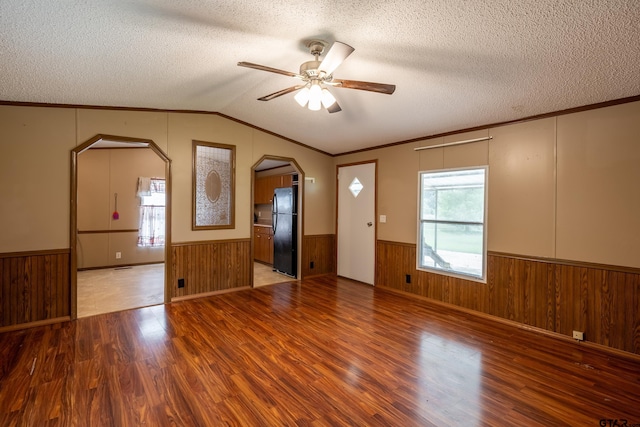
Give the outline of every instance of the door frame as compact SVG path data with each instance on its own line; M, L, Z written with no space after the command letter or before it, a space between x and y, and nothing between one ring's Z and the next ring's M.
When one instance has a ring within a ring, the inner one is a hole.
M368 286L376 286L377 273L376 269L377 265L377 261L378 219L378 159L373 159L371 160L367 160L336 165L336 181L335 204L336 208L335 215L335 232L336 234L334 251L335 255L335 263L336 273L337 275L339 258L338 256L339 238L338 226L339 216L339 185L340 185L338 177L339 177L340 168L345 167L367 164L374 164L375 168L374 173L375 184L374 195L374 219L373 223L374 229L374 258L373 263L374 267L373 278L373 284L371 285L367 283ZM347 278L346 279L361 283L353 279Z
M302 259L304 232L304 196L305 174L303 170L294 158L271 155L263 155L260 159L253 164L251 168L251 176L250 180L251 184L250 211L250 238L251 242L250 247L250 287L254 288L254 235L253 230L254 220L253 215L255 186L256 168L265 160L273 160L287 162L295 169L298 175L298 191L297 198L298 202L297 223L297 261L297 276L294 280L300 280L303 278L302 271Z
M98 134L71 150L70 175L71 173L70 188L70 257L70 306L71 310L70 316L72 320L77 318L77 242L78 235L77 222L78 156L99 142L104 140L128 144L144 144L165 162L165 236L164 259L164 304L171 303L170 277L172 272L170 259L171 251L171 159L156 145L154 140L102 134Z

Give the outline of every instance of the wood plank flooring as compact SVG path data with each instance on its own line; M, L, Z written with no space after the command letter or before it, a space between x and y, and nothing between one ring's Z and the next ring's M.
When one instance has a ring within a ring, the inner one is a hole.
M140 426L344 426L602 426L602 420L618 420L616 425L640 425L640 362L632 357L616 357L578 345L380 289L328 276L174 303L83 318L77 321L0 334L0 426Z

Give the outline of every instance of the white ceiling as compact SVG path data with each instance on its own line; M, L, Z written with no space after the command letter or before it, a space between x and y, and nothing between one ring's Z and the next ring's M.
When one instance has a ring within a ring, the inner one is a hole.
M247 0L225 1L199 0L121 0L101 1L73 0L1 0L0 5L0 101L9 101L218 112L333 154L576 107L640 94L640 1L636 0L365 0L338 1L334 0ZM314 38L345 42L356 50L334 73L335 78L395 84L397 88L393 96L342 88L331 89L344 111L338 113L314 112L298 107L292 93L264 103L255 99L298 83L294 78L236 66L238 61L247 61L298 73L300 63L313 59L303 41Z

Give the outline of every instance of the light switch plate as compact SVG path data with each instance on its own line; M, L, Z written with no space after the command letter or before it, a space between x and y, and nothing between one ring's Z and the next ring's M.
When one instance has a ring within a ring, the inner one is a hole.
M386 223L387 218L386 215L380 215L380 223Z

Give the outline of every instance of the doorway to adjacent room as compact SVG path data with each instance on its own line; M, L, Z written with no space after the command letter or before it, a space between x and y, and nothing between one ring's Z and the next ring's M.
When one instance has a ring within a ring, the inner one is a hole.
M169 157L151 140L108 135L97 135L72 150L71 173L72 186L71 193L71 317L75 318L169 302L170 296L167 279L170 275L169 250L171 242L170 229L171 172ZM131 171L136 164L143 164L144 168ZM118 175L118 168L126 170L127 174ZM148 169L148 162L155 165L152 169ZM137 157L144 157L141 162L136 163ZM98 172L91 168L102 168Z
M303 220L303 196L304 174L295 159L276 156L267 156L262 157L252 168L252 181L253 185L252 198L253 211L252 216L252 257L253 263L252 286L257 287L300 279L300 272ZM287 275L277 269L278 263L282 261L282 254L274 253L283 248L273 243L278 237L279 228L274 230L274 216L277 224L278 213L274 215L273 202L273 196L276 188L291 188L295 205L293 209L292 224L294 228L291 244L291 259L292 266Z

